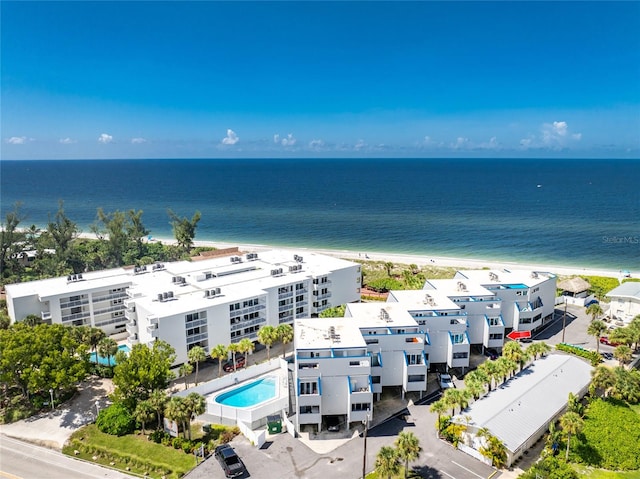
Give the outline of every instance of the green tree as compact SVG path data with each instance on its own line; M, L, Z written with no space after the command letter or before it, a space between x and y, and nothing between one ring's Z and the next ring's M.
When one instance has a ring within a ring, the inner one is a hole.
M452 409L452 416L455 415L455 408L458 407L462 410L467 407L469 398L468 394L465 390L456 388L450 388L445 390L443 397L445 403L449 405Z
M390 262L385 262L384 265L384 267L386 271L388 276L391 277L392 275L392 271L394 267L394 263Z
M270 350L273 344L277 339L278 337L276 332L276 328L270 325L265 325L259 329L257 336L259 342L265 346L267 350L268 360L270 360Z
M422 450L418 438L411 432L400 431L395 442L398 457L405 462L404 475L405 479L407 479L408 475L409 462L418 459Z
M108 337L104 337L97 345L97 355L103 358L107 358L107 365L112 366L111 358L117 354L118 350L118 345L116 341Z
M589 389L591 395L594 396L597 391L602 391L602 394L606 396L608 395L615 382L615 378L612 369L604 365L600 365L591 371L591 375L592 377Z
M616 399L628 402L630 404L637 404L640 400L640 371L635 369L631 370L618 366L613 369L613 383L610 389L610 396Z
M389 446L383 446L376 455L375 468L377 474L382 477L386 477L389 479L400 472L400 463L398 455L395 449Z
M520 343L516 341L510 341L504 345L502 353L504 353L502 357L508 360L515 362L520 370L522 369L524 363L528 358L528 353L524 350L522 348Z
M345 311L347 306L343 304L334 307L328 308L319 313L318 317L323 318L333 318L344 317Z
M603 314L603 310L600 305L599 303L593 303L587 307L585 312L590 315L592 316L592 321L596 321L597 317Z
M278 340L282 343L282 347L283 359L285 356L286 348L286 344L290 343L293 339L294 336L293 327L288 324L284 323L279 325L276 329Z
M122 404L117 402L100 411L96 420L96 425L100 431L111 435L122 436L133 432L135 427L135 421L128 409Z
M197 225L201 218L201 213L197 210L191 219L186 218L182 218L177 215L169 208L168 213L178 247L183 251L188 253L192 247Z
M619 361L620 366L623 366L632 360L632 351L630 347L625 344L621 345L617 346L614 350L613 354L615 359Z
M587 334L595 337L596 339L597 352L599 353L599 346L600 342L599 339L607 329L607 325L603 322L605 321L593 319L590 323L587 329Z
M146 436L145 425L155 417L155 411L149 400L144 401L140 401L136 406L133 416L136 421L141 424L142 434Z
M84 336L90 347L92 352L97 353L97 346L102 340L106 338L106 334L103 329L93 327L89 327L85 332L86 336Z
M473 383L480 384L482 387L482 392L476 391L471 391L475 398L477 398L485 392L484 388L490 386L491 379L483 368L478 368L466 374L464 381L466 386ZM475 393L478 392L478 394Z
M193 420L198 416L204 413L206 409L206 403L205 398L201 395L197 393L189 393L184 399L184 404L186 409L189 416L189 422ZM188 432L190 440L191 438L191 429L189 424Z
M222 376L222 361L228 357L228 348L222 344L217 344L211 351L211 357L218 360L218 377Z
M76 223L66 216L64 209L64 202L60 199L58 210L55 215L53 220L49 219L46 231L47 235L50 239L55 250L55 254L59 261L64 262L68 259L72 241L76 238L80 231Z
M173 396L167 402L164 410L164 414L166 418L177 423L179 427L181 427L185 438L187 437L187 433L189 428L188 425L191 415L184 397Z
M547 344L543 342L533 342L526 348L526 352L530 355L529 356L535 358L533 359L538 359L539 356L543 356L551 351L551 347Z
M185 389L188 389L187 376L193 372L193 366L188 362L186 362L181 365L179 369L179 375L184 378L184 381Z
M608 336L610 342L627 345L628 346L632 345L634 341L633 333L627 326L622 328L617 328L611 331Z
M482 370L486 375L489 379L488 386L490 391L492 390L492 386L495 385L497 388L497 380L502 377L501 366L495 361L486 361L478 367L478 370Z
M232 343L227 347L228 353L229 351L232 355L233 370L235 373L237 369L236 366L236 353L240 352L240 347L239 343Z
M465 377L465 390L469 391L470 396L476 400L480 397L485 394L485 384L476 379L469 380Z
M578 396L570 392L568 396L567 407L567 412L574 412L581 417L583 416L584 408Z
M436 427L439 431L441 430L442 420L441 422L442 415L448 411L449 406L442 397L437 401L433 402L430 407L430 412L438 414L437 420Z
M155 412L157 416L157 428L160 429L163 427L162 416L167 403L169 399L165 392L160 389L156 389L151 392L147 401L152 408Z
M159 340L154 342L152 347L142 344L135 344L128 355L121 351L117 353L113 381L115 388L113 396L116 400L122 400L132 411L138 401L148 399L154 389L165 389L173 376L170 370L176 356L173 348L165 341Z
M562 429L567 436L567 445L565 457L565 460L568 461L570 446L571 435L578 434L581 430L583 426L583 420L577 413L573 412L566 412L560 419L560 424Z
M25 317L22 321L25 325L30 326L32 327L42 323L42 320L40 316L34 314L30 314Z
M480 447L479 452L485 457L486 457L492 461L492 465L497 468L503 468L506 464L507 457L505 445L502 441L490 433L485 428L486 432L484 434L484 445Z
M17 274L18 270L18 264L14 255L20 252L19 242L23 236L18 230L18 225L26 218L21 211L22 204L19 202L14 204L13 209L5 214L5 221L0 228L0 271L3 280Z
M197 345L193 347L188 351L188 362L195 365L195 377L194 381L196 386L198 385L198 381L199 363L205 360L207 356L206 350L201 346Z
M245 367L246 369L248 361L248 356L246 356L247 355L255 349L255 345L251 340L247 338L244 338L238 342L238 350L240 353L245 354Z

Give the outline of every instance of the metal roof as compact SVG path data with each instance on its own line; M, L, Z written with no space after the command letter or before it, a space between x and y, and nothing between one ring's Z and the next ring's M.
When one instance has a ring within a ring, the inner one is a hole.
M465 424L478 429L485 427L495 436L501 440L509 451L516 452L532 436L543 427L566 406L569 393L577 394L588 385L591 379L591 366L581 359L572 356L557 354L552 354L544 358L536 360L533 364L495 390L474 403L454 418L454 422Z
M640 300L640 282L629 281L631 282L626 282L615 288L605 295L608 297L621 297L634 298Z

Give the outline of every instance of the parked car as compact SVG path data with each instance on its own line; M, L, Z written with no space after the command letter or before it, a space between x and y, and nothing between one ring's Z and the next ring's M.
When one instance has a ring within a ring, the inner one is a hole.
M607 336L601 336L599 340L601 344L603 344L615 347L620 345L620 343L610 342Z
M446 389L455 387L450 374L444 373L439 373L438 375L440 388L443 390Z
M235 360L235 364L236 370L245 366L246 360L245 356L241 355L236 355ZM228 360L230 361L225 362L223 366L223 370L226 372L230 372L234 370L234 365L233 360Z
M599 304L599 301L595 299L590 300L589 302L585 303L585 305L583 306L587 307L593 304Z
M484 353L485 356L492 360L496 360L499 356L498 352L494 349L489 348L485 348Z
M340 420L338 416L329 416L326 418L327 430L331 432L336 432L340 430Z
M215 452L214 454L224 471L226 478L232 478L242 476L246 471L245 466L232 447L226 444L215 447Z
M614 357L612 353L606 352L601 352L600 355L606 360L612 360Z

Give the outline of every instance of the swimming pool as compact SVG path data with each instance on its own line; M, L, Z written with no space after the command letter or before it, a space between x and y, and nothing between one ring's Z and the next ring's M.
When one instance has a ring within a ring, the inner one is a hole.
M276 397L276 378L272 376L266 377L223 393L215 397L215 402L224 405L242 408L254 406Z
M97 363L104 366L110 365L111 366L115 366L116 362L115 361L115 356L111 356L109 364L106 357L102 357L98 356L96 352L91 352L89 360L94 363ZM122 344L118 346L118 350L126 353L130 353L130 349L126 344Z

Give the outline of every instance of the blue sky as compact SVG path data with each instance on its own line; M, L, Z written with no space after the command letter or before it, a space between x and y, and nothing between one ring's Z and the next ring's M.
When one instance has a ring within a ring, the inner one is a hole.
M423 156L428 157L640 157L640 2L366 2L213 2L1 1L1 81L2 159L84 158L303 157Z

